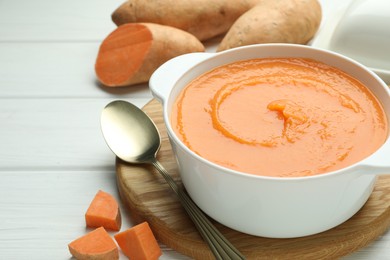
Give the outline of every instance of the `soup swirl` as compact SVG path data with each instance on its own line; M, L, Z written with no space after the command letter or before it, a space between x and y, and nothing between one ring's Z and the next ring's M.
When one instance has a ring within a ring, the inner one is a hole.
M297 58L264 58L239 61L216 68L196 78L182 90L175 103L171 116L171 122L175 132L185 145L205 159L228 168L255 175L282 177L297 177L315 175L339 169L357 162L371 154L383 144L387 138L388 126L383 108L374 95L361 83L341 70L311 59Z

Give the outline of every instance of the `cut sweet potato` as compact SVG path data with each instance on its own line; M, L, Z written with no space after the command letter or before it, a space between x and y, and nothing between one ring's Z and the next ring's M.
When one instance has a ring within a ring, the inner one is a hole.
M71 242L68 246L70 252L76 259L81 260L114 260L119 259L119 253L118 248L111 236L107 232L103 227L100 227L75 240Z
M114 236L115 239L125 255L131 259L138 260L155 260L159 258L162 254L161 250L147 222L142 223L115 235Z
M121 227L121 216L119 206L115 198L110 194L103 191L99 190L95 196L85 214L86 225L89 227L103 227L110 230L119 231Z
M242 15L232 26L223 39L218 48L219 51L246 45L264 43L285 43L306 44L315 34L320 24L322 15L321 6L317 0L263 0L254 7Z
M255 5L259 0L203 0L194 0L190 1L182 0L181 1L173 0L146 1L144 0L127 0L113 12L112 17L113 22L118 26L127 23L139 23L141 22L154 23L171 26L189 32L202 41L226 32L238 17Z
M102 84L113 87L122 86L127 86L139 83L147 82L154 71L162 64L170 59L185 53L196 52L203 52L205 48L201 42L194 36L184 31L172 27L148 23L141 24L137 23L121 25L110 34L107 37L101 44L96 61L95 70L98 78Z

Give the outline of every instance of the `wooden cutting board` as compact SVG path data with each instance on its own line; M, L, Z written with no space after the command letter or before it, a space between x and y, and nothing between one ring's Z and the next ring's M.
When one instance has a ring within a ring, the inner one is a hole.
M322 233L306 237L289 239L273 239L253 236L241 233L228 228L218 223L214 222L218 229L249 259L334 259L351 253L367 245L387 230L390 224L390 176L383 175L379 177L372 195L362 209L350 219L344 223L332 229ZM136 165L130 165L117 158L117 181L122 200L129 207L131 216L135 223L148 221L157 239L164 244L181 253L196 259L215 259L207 245L200 236L178 200L158 172L152 166ZM163 122L161 105L157 101L153 100L142 109L154 120L159 129L162 137L162 146L157 158L177 182L181 185L180 177Z

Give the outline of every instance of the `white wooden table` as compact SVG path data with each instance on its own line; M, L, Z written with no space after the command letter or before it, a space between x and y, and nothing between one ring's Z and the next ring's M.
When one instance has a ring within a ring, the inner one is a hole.
M92 198L99 189L109 192L118 198L115 176L115 158L106 145L100 130L100 113L105 105L114 99L125 99L141 107L152 98L146 84L129 88L115 89L104 88L97 83L94 71L94 63L100 43L115 27L110 14L125 0L71 0L67 1L53 0L0 0L0 259L70 259L67 244L74 239L86 233L84 213ZM369 246L345 259L390 259L390 234L389 232ZM164 253L160 259L188 259L162 245ZM129 214L121 204L124 220L122 230L132 226ZM325 14L331 9L324 9ZM126 259L123 254L120 259Z

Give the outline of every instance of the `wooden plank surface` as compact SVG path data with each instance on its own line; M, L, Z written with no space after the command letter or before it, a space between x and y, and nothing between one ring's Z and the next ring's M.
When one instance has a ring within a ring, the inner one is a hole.
M117 98L150 99L150 94L146 84L125 88L107 88L100 85L96 79L94 68L95 61L99 45L99 42L5 42L0 41L0 73L1 87L0 98L40 98L44 97L51 98Z
M70 259L67 245L70 241L86 232L83 216L86 205L99 188L112 193L119 199L115 175L115 158L105 144L99 129L100 110L110 101L116 99L124 99L142 107L152 98L146 83L132 88L112 89L101 87L96 81L93 68L97 50L102 39L115 27L110 17L114 9L124 2L123 0L71 0L67 1L53 0L0 0L0 259L14 260L25 259ZM390 234L387 233L373 243L346 259L389 259L390 251ZM164 255L159 260L188 259L188 258L162 245ZM121 204L124 222L123 230L133 225L130 212ZM205 43L211 51L215 48L216 41ZM325 5L327 13L331 2L338 2L333 0ZM120 259L127 259L122 253Z
M97 99L91 98L63 98L44 97L40 98L0 98L0 119L1 123L0 134L0 169L33 169L58 169L91 170L107 168L114 163L114 156L105 143L100 128L100 114L105 105L116 98ZM138 98L140 99L130 99L137 105L141 105L149 99Z
M111 13L124 1L118 0L92 0L75 1L45 0L36 0L32 1L24 0L0 0L0 41L4 41L15 42L19 41L30 42L56 42L60 41L63 42L100 41L112 30L117 26L111 21Z

